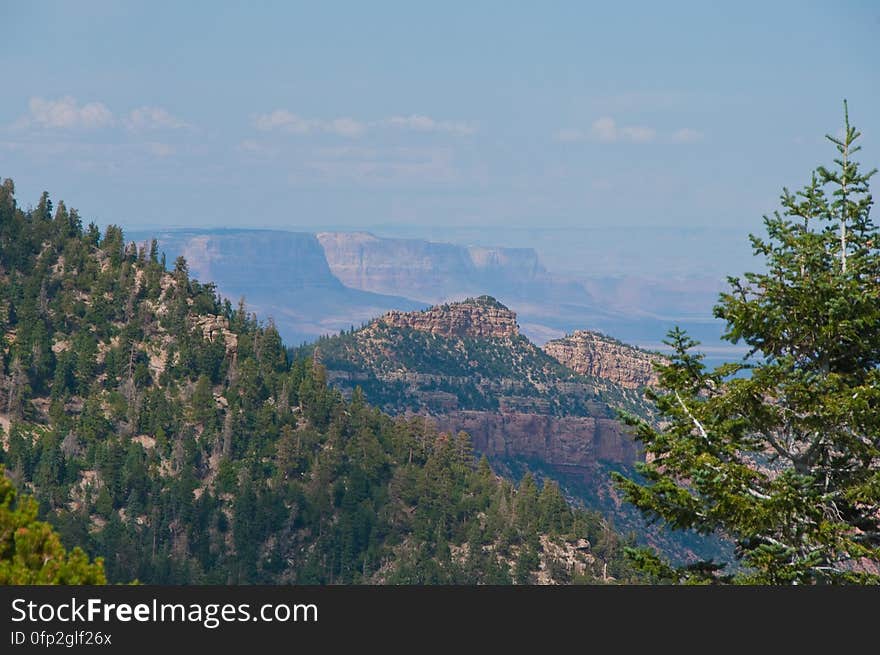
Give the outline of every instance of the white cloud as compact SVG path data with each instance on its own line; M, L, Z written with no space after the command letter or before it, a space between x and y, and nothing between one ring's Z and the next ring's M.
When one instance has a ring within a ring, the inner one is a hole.
M105 104L96 101L81 104L72 96L65 96L57 99L31 98L28 104L28 113L14 123L13 127L19 129L35 128L62 129L92 129L123 126L132 132L161 129L177 129L189 127L187 123L161 107L141 106L117 118Z
M681 128L673 133L671 137L672 142L677 143L692 143L700 141L703 139L703 134L695 129L689 128Z
M115 122L112 112L101 102L91 102L80 106L72 96L65 96L55 100L49 100L39 97L32 97L29 102L29 113L16 122L16 127L28 127L33 126L54 129L91 129L109 126Z
M268 114L259 115L254 119L254 124L259 130L268 131L276 129L282 129L288 132L304 134L311 130L311 122L301 118L297 115L285 110L276 110Z
M598 119L592 124L591 131L592 134L597 140L605 142L612 142L617 140L618 136L618 130L615 121L611 118L607 117L603 117Z
M647 143L653 141L656 136L656 132L653 128L640 126L633 126L629 127L622 127L618 129L622 139L637 143Z
M588 136L582 130L574 128L565 128L556 132L554 136L555 139L562 142L577 142L585 140Z
M358 137L364 134L368 129L377 128L399 129L408 131L442 133L463 136L475 133L476 129L472 124L461 121L438 120L426 115L415 114L407 115L397 115L381 120L366 122L349 117L326 119L306 118L285 109L279 109L269 113L257 115L253 122L256 128L263 131L277 131L301 135L325 133L350 138Z
M127 128L134 131L140 130L161 129L177 129L189 127L187 123L169 113L166 109L159 107L142 106L131 111L124 120L124 122Z
M601 142L608 142L627 141L635 143L647 143L653 141L656 137L656 130L650 127L638 126L618 126L615 120L610 117L602 117L593 122L591 129L591 133L594 138Z
M704 134L696 129L684 127L669 133L658 133L654 127L631 125L624 126L620 125L611 117L605 116L599 118L593 122L588 132L578 128L566 128L558 130L553 136L556 141L573 143L590 140L607 143L626 142L642 144L656 142L682 144L699 142L704 138Z
M366 129L363 123L347 117L328 120L318 119L306 119L283 108L269 113L256 116L254 120L254 126L263 131L270 131L277 130L294 134L328 133L350 138L360 136Z
M424 132L439 132L465 136L476 132L476 127L465 122L457 121L436 120L425 115L412 114L408 116L393 116L380 122L380 124L390 127L408 130Z
M362 123L350 118L339 118L329 121L321 122L321 130L345 137L355 137L359 136L365 131L365 127Z
M147 151L154 156L163 158L171 155L175 153L175 149L169 144L158 142L150 142L145 144Z

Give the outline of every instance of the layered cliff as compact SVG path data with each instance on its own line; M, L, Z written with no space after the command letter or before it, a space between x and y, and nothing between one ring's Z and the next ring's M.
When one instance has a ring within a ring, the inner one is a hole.
M169 263L173 263L177 256L184 256L192 273L203 279L212 279L221 293L235 301L244 296L249 310L265 317L272 316L281 335L290 342L299 343L364 322L391 309L406 310L424 305L397 295L384 295L351 288L342 283L330 269L322 247L314 234L271 230L172 230L158 234L159 247L166 253ZM147 234L135 234L135 239L148 238Z
M636 443L623 432L620 422L615 419L589 416L553 416L540 413L518 412L484 412L463 410L437 415L435 419L440 430L447 431L463 430L472 436L475 449L491 458L537 460L551 468L579 473L588 478L594 477L597 462L627 465L639 460L640 454Z
M516 314L487 295L459 302L430 308L424 311L408 312L391 311L381 318L390 327L416 330L448 338L497 339L513 338L519 335L519 330L516 320Z
M653 364L665 361L662 356L633 347L596 332L579 330L565 337L549 341L542 347L545 351L565 366L583 375L606 380L625 388L636 389L657 384L658 377Z
M564 367L519 333L514 313L491 297L483 296L459 302L436 306L421 312L390 312L359 330L320 340L314 345L315 355L326 367L330 378L344 388L362 387L370 400L390 412L417 411L427 408L497 410L502 407L523 408L557 414L582 411L584 403L593 398L592 390L585 379ZM565 385L579 387L576 391L559 392Z
M547 278L547 273L534 250L526 248L491 248L440 243L417 239L403 239L383 238L367 233L324 232L316 235L323 248L330 269L337 278L351 288L387 294L398 294L428 302L435 302L488 292L497 296L520 292L523 287Z

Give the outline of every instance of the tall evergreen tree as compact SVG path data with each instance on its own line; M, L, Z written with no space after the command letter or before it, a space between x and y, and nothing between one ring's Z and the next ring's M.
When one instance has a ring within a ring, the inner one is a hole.
M729 278L730 290L722 294L714 314L727 322L726 340L750 346L744 361L708 371L693 348L698 344L676 328L668 341L675 351L671 364L660 366L661 389L651 394L665 421L658 427L629 417L648 455L640 480L617 477L629 500L651 517L664 519L673 527L723 534L736 544L737 567L728 569L705 563L676 571L646 551L636 554L640 564L666 579L698 581L713 580L768 584L880 581L880 304L880 234L870 218L869 178L877 171L863 172L853 157L859 135L846 114L843 137L827 136L839 152L832 168L819 167L805 188L795 194L783 189L780 211L764 219L767 238L751 237L754 253L766 259L766 271Z

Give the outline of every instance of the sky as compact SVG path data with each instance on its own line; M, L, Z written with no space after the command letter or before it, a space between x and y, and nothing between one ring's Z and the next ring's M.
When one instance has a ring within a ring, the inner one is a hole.
M829 163L834 153L822 136L841 128L843 98L849 99L851 119L864 132L862 160L868 167L880 164L880 2L381 2L16 2L0 0L3 34L0 44L0 177L13 177L21 205L34 204L43 190L77 208L85 219L135 228L248 226L299 229L428 229L482 226L502 233L509 229L635 227L752 230L774 209L782 186L800 187L817 164Z

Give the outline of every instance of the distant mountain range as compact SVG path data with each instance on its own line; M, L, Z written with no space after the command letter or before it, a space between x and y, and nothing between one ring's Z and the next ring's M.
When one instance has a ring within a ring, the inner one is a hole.
M159 245L171 261L179 255L185 256L192 271L201 278L214 280L223 294L234 299L244 296L249 307L263 317L272 316L282 336L291 343L302 343L361 324L389 310L410 310L488 293L518 313L523 333L539 344L579 329L598 330L634 344L657 347L673 324L681 325L711 348L718 345L721 325L708 316L719 287L704 279L667 279L662 273L650 280L640 277L608 277L599 269L591 276L560 275L547 268L533 248L471 246L409 238L385 238L364 232L302 232L212 229L208 230L166 230L158 233ZM153 234L129 232L138 241Z
M391 309L415 309L425 304L402 296L370 292L346 286L330 270L322 245L313 234L296 232L249 230L220 230L202 231L177 230L158 234L159 246L165 253L170 266L179 255L185 257L191 272L200 278L213 280L223 295L234 300L244 297L248 308L264 319L271 317L287 342L294 344L310 341L321 335L334 333L362 323ZM133 237L136 241L146 236L135 233Z

